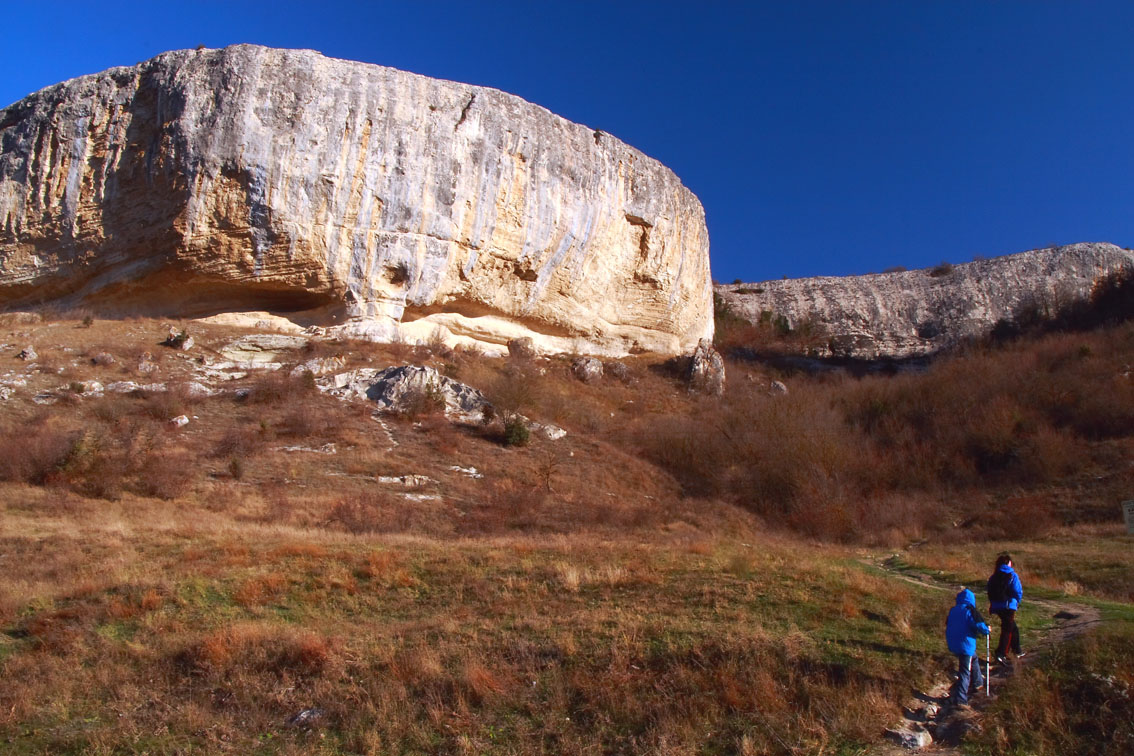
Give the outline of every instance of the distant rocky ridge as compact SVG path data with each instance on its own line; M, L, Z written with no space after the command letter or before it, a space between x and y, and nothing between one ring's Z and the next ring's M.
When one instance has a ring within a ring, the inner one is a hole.
M1089 297L1096 284L1112 274L1134 270L1134 252L1111 244L1084 243L1043 249L955 265L944 264L928 269L843 277L821 277L716 286L717 293L734 312L756 323L762 317L782 317L792 329L809 320L824 329L828 337L823 356L859 358L904 358L932 354L971 338L988 335L998 323L1009 322L1027 310L1052 311L1071 302Z
M538 351L687 353L714 330L708 240L702 205L669 169L604 132L575 124L510 94L366 64L330 59L315 52L240 45L219 50L178 51L49 87L0 111L0 309L49 303L104 312L199 316L262 310L357 336L473 342L500 352L511 338L531 337Z

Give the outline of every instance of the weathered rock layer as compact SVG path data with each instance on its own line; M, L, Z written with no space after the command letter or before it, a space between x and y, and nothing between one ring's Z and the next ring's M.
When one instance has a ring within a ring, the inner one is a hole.
M325 58L317 53L241 45L220 50L175 51L130 68L119 68L52 86L0 111L0 306L14 308L54 300L66 306L197 316L248 310L282 312L380 338L433 333L501 346L514 337L531 336L541 349L569 348L615 353L688 351L713 330L707 235L702 206L669 169L605 133L571 123L534 104L495 90L428 78L388 68Z
M1086 243L1038 250L952 266L944 265L929 269L844 277L821 277L718 286L716 291L735 312L755 322L762 317L782 316L793 329L806 320L821 326L829 336L827 355L871 359L881 357L903 358L931 354L967 339L987 335L999 322L1010 322L1024 313L1056 312L1060 307L1089 297L1097 283L1119 271L1134 271L1134 252L1109 244Z

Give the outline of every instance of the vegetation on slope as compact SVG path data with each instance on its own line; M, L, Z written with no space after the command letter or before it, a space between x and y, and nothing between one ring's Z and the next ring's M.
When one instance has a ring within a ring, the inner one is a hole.
M35 342L40 361L0 416L0 555L7 577L0 586L0 735L11 752L472 753L851 753L869 746L895 717L908 689L952 668L941 639L942 597L870 570L843 547L800 541L797 534L835 541L900 545L923 538L922 564L971 582L999 547L1017 551L1027 584L1072 595L1128 600L1130 561L1102 556L1129 546L1116 532L1117 501L1130 489L1133 325L1025 338L1001 347L979 346L919 373L867 376L786 374L743 360L730 362L730 385L720 401L687 393L679 364L629 360L627 377L585 385L571 378L566 360L487 360L473 353L347 343L314 344L295 360L341 356L344 369L418 360L487 391L505 418L516 412L569 430L556 443L534 433L525 446L507 445L503 418L487 428L451 427L427 402L409 416L376 422L369 407L322 396L302 373L252 374L234 391L206 398L191 386L198 354L209 354L237 332L216 326L192 326L198 353L161 350L159 324L62 321L8 326L2 342ZM148 349L170 389L91 397L83 381L154 380L135 367ZM1023 722L1023 704L993 714L1006 732ZM978 747L994 752L1034 747L996 736ZM1068 718L1081 717L1073 691L1059 693ZM1074 742L1054 739L1065 752L1086 751L1087 729ZM58 399L52 406L27 401L44 390ZM773 378L788 384L787 395L769 391ZM410 474L429 476L406 485L389 481ZM191 419L182 429L167 422L180 413Z

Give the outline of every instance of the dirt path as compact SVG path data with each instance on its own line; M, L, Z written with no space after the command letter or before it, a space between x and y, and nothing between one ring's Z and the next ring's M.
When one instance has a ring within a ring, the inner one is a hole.
M958 745L966 733L978 725L981 711L989 700L982 695L977 697L971 709L955 709L948 703L952 677L940 680L927 691L916 691L903 708L904 718L887 731L887 738L893 742L873 752L881 756L891 756L913 752L943 756L960 756ZM1093 607L1077 603L1027 597L1026 602L1050 612L1054 625L1044 631L1029 631L1025 656L1007 665L993 664L989 675L990 697L995 698L999 688L1008 683L1018 670L1034 662L1045 650L1083 633L1101 621L1099 611ZM896 555L883 560L865 562L910 583L952 594L959 588L903 566ZM994 637L998 632L998 622L989 617Z

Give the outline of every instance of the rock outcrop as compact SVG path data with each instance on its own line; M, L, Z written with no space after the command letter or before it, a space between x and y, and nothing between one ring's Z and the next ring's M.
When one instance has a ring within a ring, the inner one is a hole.
M508 340L529 336L541 351L687 353L712 331L712 293L704 212L697 198L664 166L604 132L569 122L536 105L497 90L434 79L379 66L326 58L315 52L240 45L219 50L173 51L133 67L117 68L54 85L0 111L0 307L11 309L49 301L101 312L125 311L195 317L228 312L266 311L376 339L445 337L451 344L469 340L503 353Z
M1113 274L1134 270L1134 252L1109 244L1087 243L1038 250L957 265L942 265L929 269L844 277L820 277L717 286L717 293L734 312L757 323L762 317L783 317L792 329L809 320L825 330L829 340L824 356L870 359L882 357L904 358L932 354L968 339L988 335L999 323L1010 322L1026 313L1053 313L1069 303L1088 298L1097 284Z

